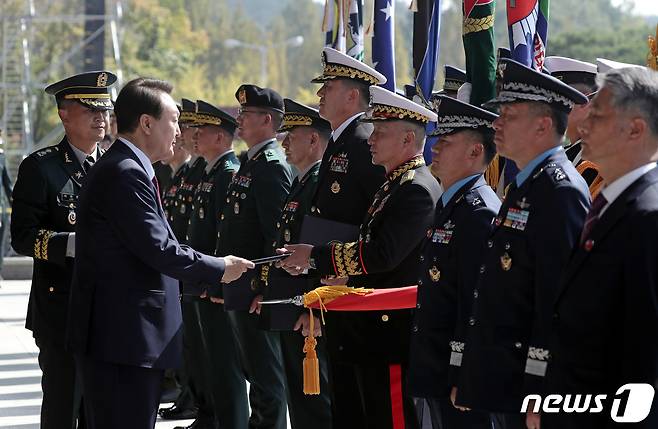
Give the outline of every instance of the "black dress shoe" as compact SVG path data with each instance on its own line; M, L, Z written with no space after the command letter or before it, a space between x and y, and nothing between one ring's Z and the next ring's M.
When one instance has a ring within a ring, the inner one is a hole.
M194 407L184 407L174 404L167 408L161 408L158 412L162 419L169 420L194 419L197 417L197 409Z

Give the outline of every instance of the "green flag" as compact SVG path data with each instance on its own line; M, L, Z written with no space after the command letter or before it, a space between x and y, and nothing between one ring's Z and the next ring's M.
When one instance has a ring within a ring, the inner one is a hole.
M495 0L463 0L463 41L465 52L467 82L471 84L470 103L477 106L495 97L496 51L494 37L494 24Z

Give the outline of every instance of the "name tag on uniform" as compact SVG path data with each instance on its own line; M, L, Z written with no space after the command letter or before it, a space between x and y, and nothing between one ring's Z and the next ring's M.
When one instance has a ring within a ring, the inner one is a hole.
M341 153L336 155L332 156L329 169L330 171L340 173L347 173L349 160L347 158L347 153Z
M524 231L527 223L530 211L516 208L510 208L507 213L504 223L503 222L504 226L521 231Z

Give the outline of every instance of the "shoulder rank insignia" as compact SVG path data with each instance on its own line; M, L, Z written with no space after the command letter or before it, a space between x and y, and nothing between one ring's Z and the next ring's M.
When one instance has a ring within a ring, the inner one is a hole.
M74 174L77 179L81 179L82 177L82 172L78 171Z
M415 175L415 170L411 170L409 171L408 171L403 175L401 179L400 184L403 184L409 181L413 180L413 179Z
M50 153L52 150L51 148L47 148L37 152L36 154L41 157L42 157Z
M553 173L553 175L556 181L560 181L566 178L566 175L560 167L556 167Z

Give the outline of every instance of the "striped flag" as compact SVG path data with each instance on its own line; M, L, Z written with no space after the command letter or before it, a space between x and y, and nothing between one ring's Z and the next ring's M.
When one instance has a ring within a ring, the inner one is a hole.
M549 7L549 0L507 0L507 14L510 45L513 59L537 70L542 71L546 50L548 31Z
M374 68L385 76L387 80L383 87L394 92L396 87L395 80L395 59L394 30L394 18L395 0L375 0L374 7L373 40L372 38L372 59Z
M326 0L325 4L322 30L325 34L325 46L331 47L361 61L364 59L364 40L363 17L363 0Z
M441 14L441 4L440 0L417 0L418 11L414 15L414 34L413 49L414 69L416 73L416 92L426 101L431 100L438 63L439 51L439 38ZM436 142L436 138L428 138L424 150L424 157L427 163L431 163L432 156L431 151L432 146ZM428 133L433 130L435 124L431 123L428 126Z
M346 54L358 60L363 61L365 56L364 45L363 7L363 0L347 0L344 9L348 11L346 22L347 22L346 41Z

